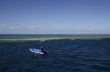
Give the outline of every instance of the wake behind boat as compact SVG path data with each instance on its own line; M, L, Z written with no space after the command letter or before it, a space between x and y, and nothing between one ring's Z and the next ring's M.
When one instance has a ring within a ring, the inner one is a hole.
M42 48L29 48L29 51L35 54L43 54L41 55L47 54L47 51L45 50L41 47Z

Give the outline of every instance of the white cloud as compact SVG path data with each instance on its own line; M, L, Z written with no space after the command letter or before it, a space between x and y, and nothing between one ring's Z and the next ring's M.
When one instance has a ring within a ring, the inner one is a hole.
M9 29L15 29L17 28L13 26L9 26Z
M35 29L39 28L39 26L35 26L33 25L28 27L31 29Z
M0 24L0 27L4 27L6 25L4 24Z

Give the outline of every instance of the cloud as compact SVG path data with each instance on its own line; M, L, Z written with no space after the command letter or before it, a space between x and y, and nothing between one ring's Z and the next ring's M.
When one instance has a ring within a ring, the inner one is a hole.
M41 27L33 25L28 27L32 30L35 29L39 29Z
M0 24L0 33L16 33L14 34L19 33L20 35L20 33L24 34L22 33L27 33L40 34L45 33L43 34L50 33L52 34L57 33L55 34L59 33L57 34L64 33L69 33L73 34L82 33L109 33L109 26L105 26L101 27L93 25L83 25L85 26L81 25L83 26L76 25L72 26L70 23L70 25L68 24L69 25L65 24L67 25L59 24L60 25L56 24Z
M15 29L17 28L13 26L10 26L9 29L12 29L10 30Z
M4 24L0 24L0 27L4 27L6 25Z

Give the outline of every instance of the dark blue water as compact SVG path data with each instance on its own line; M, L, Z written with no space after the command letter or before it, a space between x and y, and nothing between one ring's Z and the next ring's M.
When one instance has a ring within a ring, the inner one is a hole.
M0 72L110 72L110 39L101 39L99 40L49 40L42 42L38 41L28 42L0 42ZM48 52L48 54L46 55L35 55L29 52L29 48L32 47L40 47L41 44Z

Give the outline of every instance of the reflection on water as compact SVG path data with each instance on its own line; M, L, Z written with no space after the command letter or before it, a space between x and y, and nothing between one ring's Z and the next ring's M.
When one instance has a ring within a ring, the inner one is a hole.
M42 42L38 41L26 42L1 42L0 45L0 71L3 72L110 72L110 41L109 39L91 40L71 40L66 39L62 40L47 40ZM40 47L41 44L49 53L48 55L34 55L27 50L31 47Z

